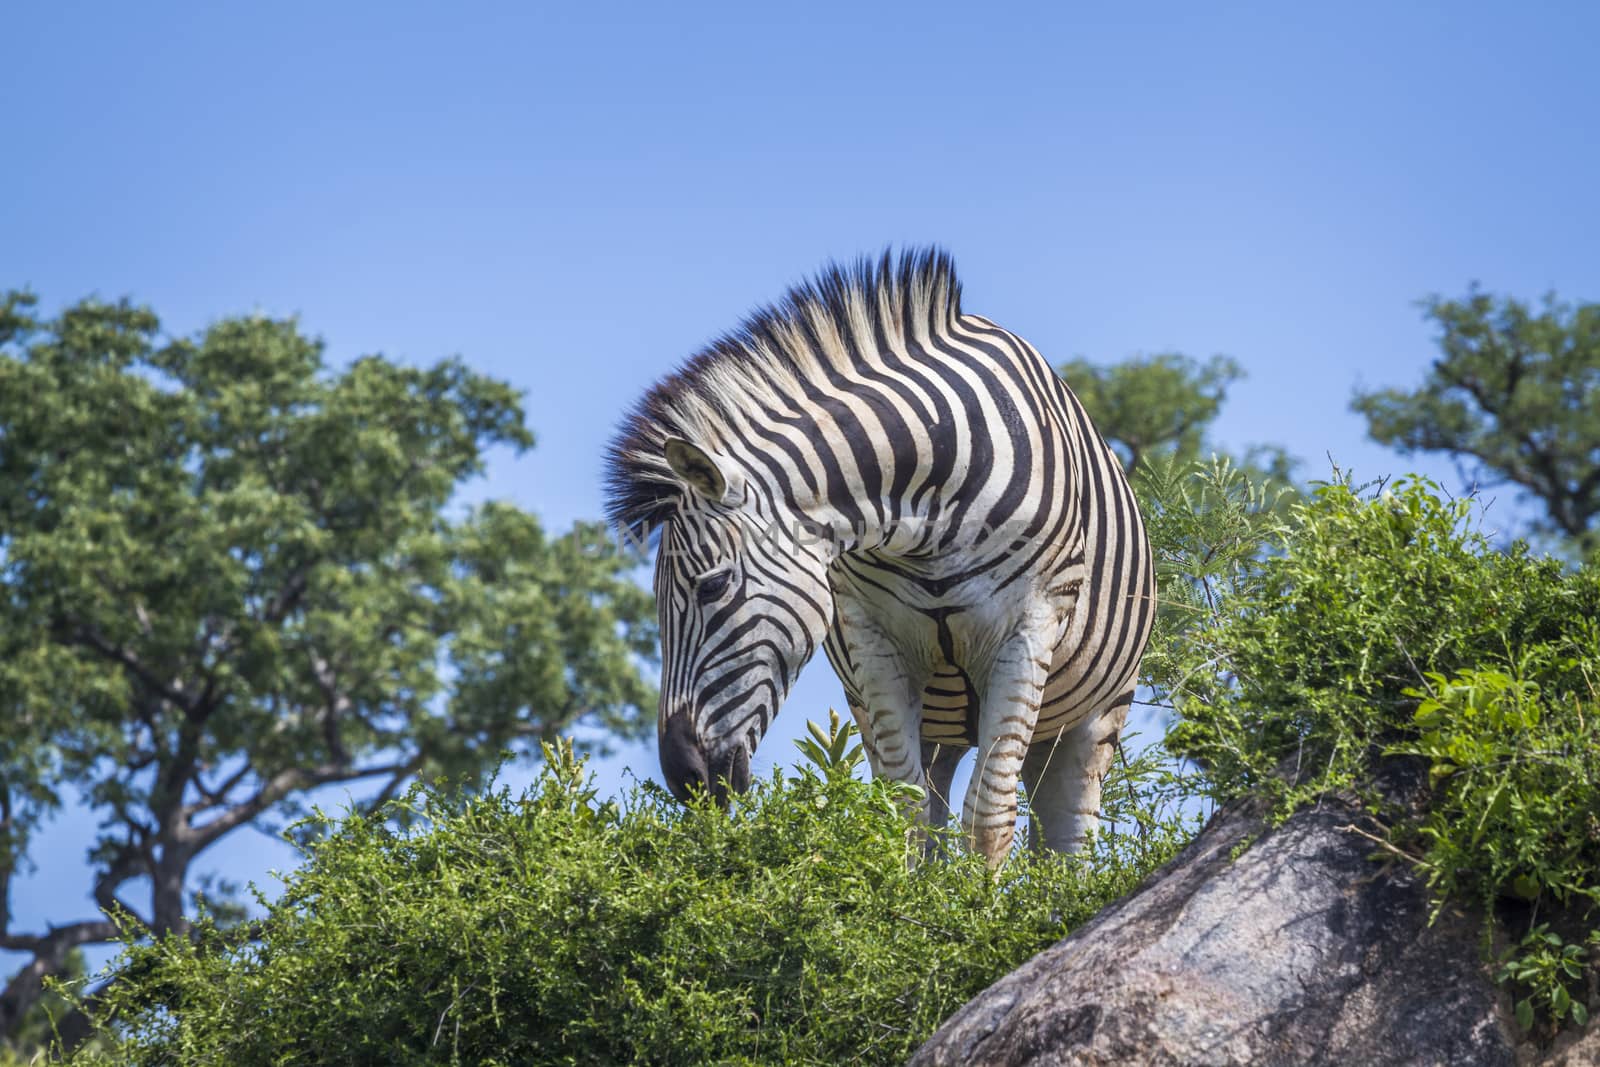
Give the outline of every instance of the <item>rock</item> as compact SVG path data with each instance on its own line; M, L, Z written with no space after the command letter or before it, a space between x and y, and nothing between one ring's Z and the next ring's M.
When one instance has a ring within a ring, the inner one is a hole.
M1555 1048L1548 1057L1527 1061L1540 1063L1542 1067L1595 1067L1600 1064L1600 1027L1590 1026L1587 1032L1573 1037L1568 1045L1559 1040Z
M1540 1055L1520 1041L1509 1003L1482 957L1480 920L1448 912L1430 927L1428 893L1406 863L1375 863L1373 842L1348 828L1371 823L1351 800L1327 799L1269 830L1257 804L1224 807L1195 841L1140 889L994 985L954 1014L914 1056L912 1065L1031 1064L1252 1065L1305 1064L1508 1065L1538 1062ZM1562 1052L1571 1067L1590 1062L1580 1044ZM1401 780L1384 789L1392 797L1417 787Z

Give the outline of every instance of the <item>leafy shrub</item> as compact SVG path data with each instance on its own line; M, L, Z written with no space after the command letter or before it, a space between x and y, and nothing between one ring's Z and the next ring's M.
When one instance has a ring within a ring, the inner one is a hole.
M458 797L419 787L402 802L413 829L376 819L327 822L249 944L237 944L221 929L128 949L106 1003L117 1044L107 1057L125 1063L499 1063L901 1062L953 1009L1137 884L1186 838L1175 818L1147 811L1145 832L1106 835L1082 861L1021 852L994 878L979 857L957 851L948 861L915 863L906 787L854 778L847 731L815 732L820 766L760 781L726 813L705 805L681 807L653 785L636 786L621 802L601 801L569 749L554 749L528 793Z
M1399 739L1415 736L1416 688L1428 670L1446 674L1502 664L1537 645L1571 652L1544 662L1540 680L1552 695L1585 692L1585 671L1600 672L1592 621L1600 612L1600 569L1570 572L1560 562L1531 556L1520 542L1502 553L1468 525L1471 501L1442 499L1432 484L1416 480L1368 501L1344 483L1321 487L1275 532L1276 544L1238 587L1225 608L1184 634L1171 671L1180 718L1168 739L1174 751L1205 766L1213 789L1222 797L1262 790L1291 805L1364 779L1376 754Z
M1571 571L1556 561L1532 556L1521 543L1499 551L1471 525L1472 501L1446 499L1428 482L1413 481L1368 499L1346 484L1326 485L1296 506L1254 556L1235 549L1225 572L1226 596L1202 602L1156 658L1180 716L1168 736L1171 750L1202 765L1208 790L1221 798L1253 793L1274 799L1279 816L1336 788L1365 788L1380 757L1418 757L1428 762L1434 797L1420 817L1394 811L1376 835L1389 857L1404 856L1424 873L1440 907L1450 900L1477 902L1492 922L1501 901L1510 898L1529 905L1521 926L1488 931L1514 943L1498 973L1523 991L1518 1016L1531 1023L1534 1008L1582 1023L1588 1012L1575 995L1583 978L1583 950L1538 920L1560 913L1569 937L1600 941L1600 703L1600 567ZM1214 496L1225 520L1212 523L1246 547L1259 512L1245 499ZM1196 585L1209 593L1216 587L1214 568Z
M1211 634L1260 581L1261 564L1289 528L1287 521L1307 512L1293 508L1299 494L1272 481L1259 479L1222 457L1206 461L1158 457L1140 466L1133 481L1157 562L1158 612L1150 643L1141 662L1141 681L1171 701L1189 699L1191 676L1199 679L1194 688L1203 693L1206 679L1219 671Z
M1600 707L1593 692L1545 695L1533 676L1561 676L1572 664L1593 666L1600 643L1591 632L1588 659L1540 644L1520 657L1515 674L1497 670L1470 670L1450 678L1430 672L1424 687L1408 691L1420 701L1414 717L1420 737L1396 751L1427 757L1438 795L1418 824L1404 828L1425 850L1414 860L1440 899L1477 897L1491 915L1499 898L1513 897L1530 905L1530 930L1506 957L1498 975L1527 991L1516 1007L1524 1026L1531 1026L1536 1004L1557 1021L1587 1022L1588 1012L1581 995L1585 949L1536 919L1550 912L1600 912ZM1585 939L1600 946L1600 923L1593 924Z

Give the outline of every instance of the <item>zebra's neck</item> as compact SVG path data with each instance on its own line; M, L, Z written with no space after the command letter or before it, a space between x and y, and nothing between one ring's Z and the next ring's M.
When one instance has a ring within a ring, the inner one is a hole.
M830 564L841 556L855 554L911 558L924 555L945 541L947 523L942 522L937 492L914 508L907 501L871 499L860 485L836 486L832 495L821 486L815 491L781 492L750 479L745 482L745 509L754 537L786 544Z

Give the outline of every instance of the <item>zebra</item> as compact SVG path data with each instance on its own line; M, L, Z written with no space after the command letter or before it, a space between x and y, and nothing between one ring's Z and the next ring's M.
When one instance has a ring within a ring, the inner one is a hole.
M749 786L751 759L801 669L821 645L839 677L874 774L923 787L922 820L943 827L955 768L967 749L979 750L960 816L964 839L995 866L1009 854L1015 832L1019 780L1026 786L1035 843L1075 852L1098 823L1102 783L1128 712L1156 608L1151 547L1124 470L1071 391L1030 344L987 319L962 312L954 263L942 250L926 248L831 266L749 317L653 386L622 422L607 457L608 515L624 536L659 547L654 581L662 646L658 736L663 777L679 799L705 788L721 801Z

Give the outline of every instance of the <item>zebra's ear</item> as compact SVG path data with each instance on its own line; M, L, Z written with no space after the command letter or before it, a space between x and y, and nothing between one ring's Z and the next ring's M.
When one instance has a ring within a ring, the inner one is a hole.
M692 489L700 496L714 503L724 503L728 493L728 480L714 459L701 448L683 438L671 437L666 440L664 447L665 458L673 471Z

